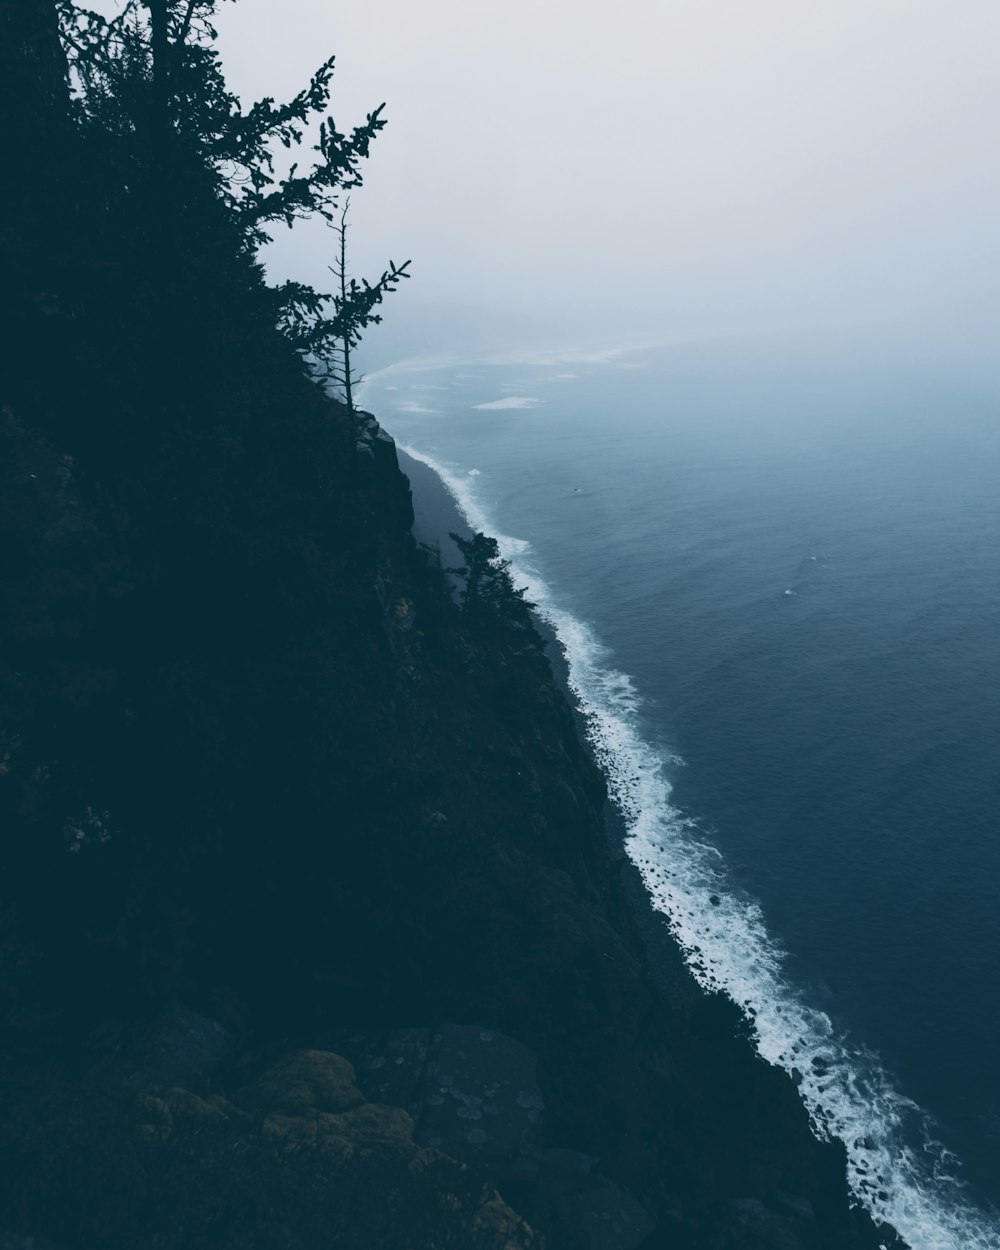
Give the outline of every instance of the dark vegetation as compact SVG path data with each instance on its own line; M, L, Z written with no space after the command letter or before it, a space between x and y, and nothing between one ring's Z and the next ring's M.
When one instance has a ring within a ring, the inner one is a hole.
M496 538L475 532L469 539L451 531L449 536L455 544L464 560L463 565L447 570L461 578L460 601L466 613L481 620L487 628L499 622L507 622L527 628L532 624L529 609L533 606L524 599L525 588L515 588L510 573L510 561L502 559Z
M385 295L396 289L400 281L408 278L409 260L398 266L393 261L373 285L363 278L360 282L349 275L347 255L348 217L350 201L346 198L335 227L337 241L335 263L327 267L336 279L337 291L333 296L312 296L320 312L325 301L332 301L334 317L327 320L336 332L336 347L332 358L321 362L316 375L334 384L343 398L349 413L354 411L353 390L360 380L352 363L361 340L362 331L370 325L381 323L381 314L374 310L383 302ZM332 346L324 340L323 345L329 354Z
M379 109L348 135L325 117L332 61L291 104L241 108L225 88L211 36L212 2L126 4L111 25L61 0L0 0L0 101L8 143L0 219L3 327L0 390L0 1230L86 1250L276 1247L510 1250L542 1241L494 1195L493 1178L415 1143L404 1113L365 1102L334 1052L343 1029L375 1030L450 1020L502 1029L538 1052L551 1143L599 1155L605 1172L644 1201L659 1225L649 1246L852 1247L874 1244L866 1223L847 1211L839 1157L811 1140L791 1087L752 1058L728 1005L694 995L676 966L670 996L652 986L602 827L603 782L582 748L527 608L489 538L462 539L461 597L412 539L409 485L371 420L326 395L314 376L326 352L376 316L377 299L331 303L302 285L267 286L255 253L270 227L312 212L332 216L384 121ZM196 1089L120 1075L128 1037L179 1005L220 1023L231 1040L225 1063ZM319 1070L265 1099L254 1082L275 1054L317 1047ZM298 146L312 117L321 123L307 171L273 169L271 149ZM555 1246L575 1246L564 1227L516 1185L509 1195Z

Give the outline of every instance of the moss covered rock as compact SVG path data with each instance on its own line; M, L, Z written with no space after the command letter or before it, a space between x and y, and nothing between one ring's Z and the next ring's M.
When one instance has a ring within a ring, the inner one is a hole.
M365 1098L357 1086L354 1067L348 1060L333 1052L316 1050L298 1050L286 1056L273 1065L252 1084L239 1093L236 1100L249 1110L280 1114L291 1117L308 1114L345 1112L364 1104Z

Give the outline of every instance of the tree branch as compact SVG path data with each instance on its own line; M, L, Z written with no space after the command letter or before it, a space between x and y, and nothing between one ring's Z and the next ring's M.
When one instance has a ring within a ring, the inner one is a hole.
M179 32L175 38L175 47L182 47L186 41L189 33L193 16L198 0L188 0L188 2Z

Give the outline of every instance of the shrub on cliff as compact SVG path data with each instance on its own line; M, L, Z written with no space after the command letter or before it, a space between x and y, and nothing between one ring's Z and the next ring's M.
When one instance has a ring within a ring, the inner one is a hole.
M516 588L510 574L511 561L502 558L496 538L477 532L467 539L452 531L450 535L462 555L464 564L447 569L463 581L460 599L464 610L471 615L530 625L530 609L533 605L525 599L526 587Z
M342 192L361 184L363 164L386 121L381 104L349 131L340 131L329 114L334 58L324 60L303 90L283 104L267 97L245 108L224 81L213 22L219 0L126 0L110 20L67 0L25 0L24 5L5 5L0 30L0 100L12 136L9 186L0 205L0 269L8 276L0 307L13 329L12 356L22 366L3 379L1 401L43 400L55 437L74 436L79 454L91 447L124 463L161 454L156 437L166 426L191 423L194 413L183 392L198 389L209 399L229 363L250 373L263 352L280 369L266 335L276 326L302 358L330 358L347 333L356 333L378 319L371 296L391 287L350 282L336 298L295 281L268 286L255 254L276 227L314 216L333 221ZM105 388L101 407L81 410L78 383L92 379Z

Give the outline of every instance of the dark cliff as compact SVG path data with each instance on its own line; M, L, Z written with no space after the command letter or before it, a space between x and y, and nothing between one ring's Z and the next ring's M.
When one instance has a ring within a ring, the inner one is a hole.
M525 610L462 611L443 572L413 538L410 491L389 438L323 395L279 332L258 267L239 248L194 169L170 228L151 230L150 205L166 188L151 166L59 119L61 73L44 4L2 4L0 16L20 68L15 105L35 120L14 156L20 173L0 220L5 355L0 383L0 1151L0 1239L44 1238L68 1250L202 1247L558 1247L598 1250L662 1247L874 1247L875 1231L848 1205L839 1152L813 1141L790 1083L754 1058L734 1008L698 994L667 944L651 965L627 900L623 859L605 835L604 790Z
M6 1175L7 1222L70 1246L279 1244L266 1221L228 1233L190 1173L216 1167L226 1138L262 1140L233 1092L285 1050L347 1053L363 1074L408 1031L472 1025L502 1033L534 1052L545 1115L536 1145L598 1160L601 1175L642 1204L657 1225L645 1245L823 1246L871 1244L847 1210L839 1157L811 1140L791 1086L753 1058L731 1009L695 994L675 967L673 997L653 984L618 881L621 865L604 836L601 781L586 756L535 631L523 621L468 621L411 537L409 493L390 444L305 387L296 396L302 442L217 462L213 481L137 516L135 484L95 478L8 406L4 436L3 725L5 1135L14 1165ZM204 1072L151 1073L140 1038L180 1008L217 1023L228 1039ZM506 1165L472 1169L558 1245L604 1244L573 1239L573 1203L547 1201L535 1160L519 1173ZM245 1164L248 1185L270 1187L295 1244L325 1244L306 1219L319 1146L297 1143L292 1157L303 1175L293 1192L253 1154ZM390 1245L436 1245L434 1228L414 1241L430 1191L476 1187L459 1168L407 1196ZM191 1085L218 1103L169 1112L172 1137L158 1138L139 1112L142 1098ZM457 1245L489 1245L475 1193L458 1212ZM170 1142L170 1217L162 1227L164 1197L149 1203ZM419 1118L412 1091L378 1091L377 1105L404 1105ZM353 1212L354 1245L368 1244L367 1218ZM122 1200L122 1154L137 1198ZM143 1130L144 1167L135 1159L131 1135ZM382 1159L371 1163L373 1186L387 1185ZM115 1055L135 1055L115 1078Z

